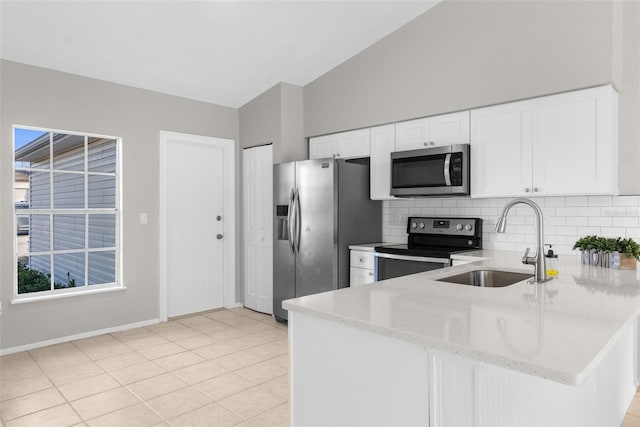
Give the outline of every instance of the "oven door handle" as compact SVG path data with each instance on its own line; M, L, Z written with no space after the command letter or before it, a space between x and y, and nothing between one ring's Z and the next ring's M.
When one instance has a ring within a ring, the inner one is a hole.
M451 175L450 170L451 154L449 153L450 154L446 154L444 164L444 177L446 186L451 186Z
M428 257L412 256L392 254L376 252L374 255L380 258L392 259L408 261L437 263L444 264L448 266L450 265L450 258L432 258Z

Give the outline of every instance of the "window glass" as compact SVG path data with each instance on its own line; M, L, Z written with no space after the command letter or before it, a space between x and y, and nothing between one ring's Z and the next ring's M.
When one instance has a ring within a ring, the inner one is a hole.
M84 171L85 167L85 156L84 145L85 137L79 135L57 134L53 134L53 170Z
M54 208L65 209L81 209L85 207L85 197L84 192L85 176L81 174L63 173L53 172L54 186L53 187L54 195L53 200Z
M113 285L120 286L118 272L119 241L117 237L120 219L118 197L120 193L117 162L120 138L26 129L14 127L14 171L14 206L16 230L16 260L18 273L16 294L68 292L85 289L90 285Z
M95 138L89 138L88 151L88 168L89 172L96 172L115 173L117 147L115 139Z

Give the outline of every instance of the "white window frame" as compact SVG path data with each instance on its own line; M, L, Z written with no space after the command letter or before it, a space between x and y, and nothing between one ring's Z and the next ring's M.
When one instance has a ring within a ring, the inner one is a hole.
M16 224L18 215L14 202L13 211L13 240L14 244L13 265L13 279L14 283L12 305L21 303L122 290L126 289L123 279L122 260L122 137L92 133L18 125L12 125L13 154L13 188L15 184L15 172L23 168L16 168L15 153L15 129L22 129L38 131L50 134L49 151L49 169L28 169L49 173L50 197L50 208L20 209L20 215L49 215L50 233L50 246L48 251L29 252L29 256L46 255L51 256L50 265L51 282L55 282L55 274L54 255L69 253L84 253L85 259L85 267L84 286L71 288L53 289L23 294L18 294L17 265L18 260ZM96 172L88 172L88 140L93 137L99 138L116 140L115 202L115 208L89 208L88 201L89 191L88 176L114 176L114 173ZM84 167L82 171L74 171L54 169L53 146L52 135L57 133L80 136L84 137ZM53 216L62 214L75 215L85 215L85 243L83 249L61 250L54 250L53 242L54 230ZM84 208L79 209L53 208L54 188L54 176L55 172L69 174L84 175ZM89 218L93 214L115 214L116 220L115 247L89 248ZM115 251L115 282L111 283L88 285L88 257L90 252Z

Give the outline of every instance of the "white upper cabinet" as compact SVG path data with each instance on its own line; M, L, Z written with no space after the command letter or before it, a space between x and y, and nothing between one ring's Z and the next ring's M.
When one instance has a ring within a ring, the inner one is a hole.
M454 113L446 114L419 119L396 123L396 151L402 151L446 145L469 143L469 111L463 111Z
M309 143L310 159L314 159L329 158L333 157L338 158L349 158L368 157L370 154L370 131L368 128L317 137L310 138Z
M509 196L525 194L526 189L530 189L532 173L532 144L531 101L523 101L476 109L471 111L471 193L473 197Z
M390 158L391 152L395 151L395 125L391 124L371 128L370 178L370 198L373 200L386 200L395 199L395 197L390 195L390 185L391 163Z
M595 194L618 194L617 92L610 86L599 87L477 109L471 111L471 197L532 196Z
M617 92L610 86L600 87L541 98L533 100L533 191L546 195L592 194L618 194L618 181Z
M337 142L338 138L336 133L331 135L328 135L310 138L309 145L310 159L314 159L329 158L333 157L336 152Z

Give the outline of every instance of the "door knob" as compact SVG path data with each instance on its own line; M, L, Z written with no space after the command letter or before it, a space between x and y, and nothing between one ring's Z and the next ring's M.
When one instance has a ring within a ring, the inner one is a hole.
M219 240L221 240L223 237L223 235L221 234L217 234L216 238Z

